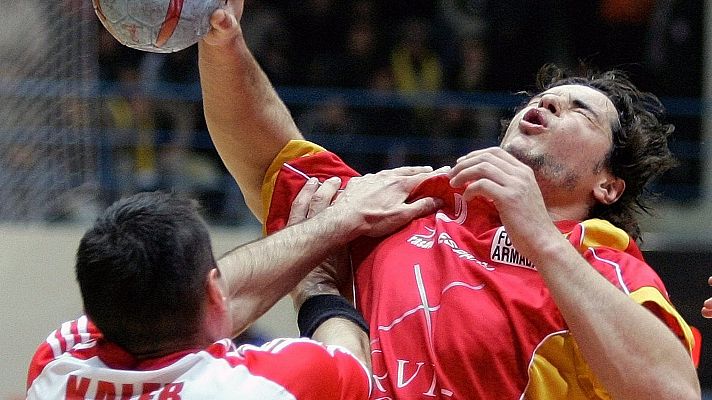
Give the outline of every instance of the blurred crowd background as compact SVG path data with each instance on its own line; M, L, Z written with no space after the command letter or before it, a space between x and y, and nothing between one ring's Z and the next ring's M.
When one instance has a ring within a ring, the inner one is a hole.
M700 140L699 99L701 92L703 9L702 1L634 0L563 1L559 0L391 0L385 3L373 0L246 0L242 24L249 46L292 112L305 136L334 150L363 173L406 164L445 165L471 149L497 144L501 117L507 117L523 98L512 94L532 89L537 69L547 62L577 70L583 67L624 70L644 89L654 92L664 100L678 129L672 148L681 157L681 165L657 184L664 195L675 201L693 201L698 195L700 161L695 141ZM101 206L135 191L168 188L190 192L202 200L211 223L231 225L255 222L244 207L240 194L214 151L203 120L197 63L197 46L169 55L138 52L121 45L97 24L99 77L102 83L101 121L107 146L102 153ZM666 190L669 183L675 183L675 190Z

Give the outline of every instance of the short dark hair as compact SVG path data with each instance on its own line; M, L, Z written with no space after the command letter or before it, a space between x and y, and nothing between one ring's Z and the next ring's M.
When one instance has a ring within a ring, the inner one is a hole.
M674 125L664 122L665 111L661 102L654 94L639 90L630 80L624 71L614 70L598 73L582 66L583 73L573 74L552 64L546 64L537 73L537 89L542 92L554 87L565 85L582 85L598 90L609 98L617 110L618 120L612 124L613 144L602 166L626 182L626 188L618 201L609 205L599 203L590 210L589 217L605 219L622 229L635 239L641 238L638 215L642 213L651 214L648 202L653 196L648 184L678 164L668 147L668 138L674 131ZM503 126L509 122L504 120Z
M193 339L198 332L202 310L206 295L206 280L209 272L216 265L206 224L197 212L197 202L175 193L151 192L138 194L119 200L106 209L82 238L77 252L76 273L86 313L107 339L135 354L144 354L161 350L165 347Z

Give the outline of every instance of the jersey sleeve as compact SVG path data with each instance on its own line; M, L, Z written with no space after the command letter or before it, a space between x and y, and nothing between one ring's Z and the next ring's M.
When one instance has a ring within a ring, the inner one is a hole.
M102 336L96 327L90 322L85 315L75 320L63 323L61 327L50 334L44 342L39 345L31 360L28 372L26 386L28 389L48 364L73 348L77 345L96 340Z
M245 364L252 374L263 376L287 389L297 399L355 400L368 398L371 390L370 375L366 367L347 350L337 346L326 346L311 340L302 338L300 339L276 339L259 347L244 345L238 348L238 355L245 359Z
M576 226L569 236L569 240L577 247L586 260L614 285L635 301L651 311L672 330L683 343L692 355L696 346L692 330L673 305L669 298L668 294L663 282L654 270L644 261L641 253L634 241L623 231L604 221L595 219L582 222Z
M262 193L263 210L267 213L263 217L265 233L271 233L284 227L287 223L292 202L308 179L316 176L320 182L334 176L342 178L341 188L345 187L349 178L360 175L347 165L338 156L311 142L300 140L293 140L286 145L273 161L266 174L263 182Z

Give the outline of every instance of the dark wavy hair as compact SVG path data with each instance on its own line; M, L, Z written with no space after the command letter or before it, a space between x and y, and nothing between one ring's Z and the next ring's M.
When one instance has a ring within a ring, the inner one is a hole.
M622 195L615 203L608 205L599 203L590 210L589 217L605 219L624 230L634 239L640 239L640 230L638 216L642 213L650 214L649 200L654 197L649 188L650 183L677 164L675 159L668 147L668 137L674 132L674 125L664 122L664 107L658 98L651 93L641 91L632 83L623 71L613 70L598 73L587 69L581 74L574 75L552 64L546 64L538 71L536 84L539 93L554 87L565 85L580 85L590 87L604 93L611 101L618 112L618 120L612 124L613 145L602 166L625 181L626 186ZM503 120L501 140L510 120Z

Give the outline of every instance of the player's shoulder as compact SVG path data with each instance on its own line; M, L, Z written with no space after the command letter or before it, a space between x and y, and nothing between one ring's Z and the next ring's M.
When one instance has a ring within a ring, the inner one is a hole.
M582 221L574 226L568 234L571 242L579 247L583 250L595 248L605 247L624 252L634 251L636 256L639 252L634 240L623 230L606 220L595 218Z
M83 358L82 354L92 349L92 344L102 336L98 330L85 315L74 320L65 322L57 329L51 332L43 342L39 344L31 360L28 372L27 383L28 387L40 374L48 364L60 357L68 354L77 358Z
M632 292L643 287L650 287L664 294L666 293L665 286L654 268L648 264L636 242L625 231L602 219L590 219L577 224L568 235L570 241L588 261L610 280L628 291Z
M286 388L298 398L313 398L315 387L319 387L323 395L318 398L335 398L340 393L360 393L364 396L356 398L366 398L370 390L370 374L366 366L362 363L346 349L339 346L325 345L307 338L288 338L272 340L261 346L243 345L237 348L236 355L251 374L264 377Z
M332 357L338 353L350 354L347 349L337 346L329 346L308 338L278 338L267 342L259 346L248 344L244 344L238 347L236 351L238 356L244 357L250 354L265 354L287 356L296 355L314 357Z
M330 370L346 368L363 369L363 363L347 349L340 346L328 345L306 338L278 338L259 346L247 344L239 346L233 355L239 359L249 368L274 365L289 365L294 369L321 369L325 374Z

